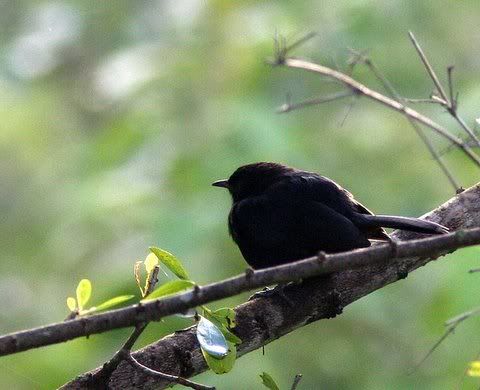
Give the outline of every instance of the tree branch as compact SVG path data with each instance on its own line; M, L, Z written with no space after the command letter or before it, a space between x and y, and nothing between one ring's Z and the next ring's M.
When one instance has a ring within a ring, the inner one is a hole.
M419 235L406 232L394 232L393 237L398 241L398 254L405 258L395 261L389 259L391 248L387 245L380 245L343 254L322 256L314 260L304 260L292 266L287 272L299 279L305 277L305 267L328 272L340 269L344 262L348 262L347 268L364 266L360 269L350 269L327 276L310 279L299 285L289 285L285 290L286 297L294 304L288 305L284 299L277 297L255 299L236 307L236 326L233 331L243 340L237 349L238 357L259 348L299 327L320 319L333 317L340 313L345 306L382 287L405 277L410 272L434 259L441 254L468 243L480 242L480 228L468 231L460 231L451 235L433 237L421 240L406 241ZM156 370L184 377L190 377L206 370L207 368L196 338L196 328L192 327L164 338L134 353L134 358ZM465 191L423 217L448 226L453 230L466 229L480 226L480 184ZM109 385L113 388L131 388L141 382L144 389L163 388L169 384L165 381L156 381L123 361L112 375ZM65 386L64 389L72 389L81 386L88 387L89 379L97 369L80 376ZM370 263L366 266L364 254L368 254ZM453 246L449 245L453 242L457 243Z
M468 144L461 139L450 133L446 129L429 118L423 115L399 102L371 89L347 75L343 73L322 65L299 59L293 58L285 58L281 57L271 63L277 66L283 66L294 69L299 69L329 77L339 82L351 90L355 94L364 96L381 104L389 108L404 114L413 120L428 127L460 148L476 165L480 167L480 158L473 151Z

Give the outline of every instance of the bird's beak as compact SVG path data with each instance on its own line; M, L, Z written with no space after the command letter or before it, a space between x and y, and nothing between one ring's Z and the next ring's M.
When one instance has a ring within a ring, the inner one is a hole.
M229 187L228 180L224 179L220 180L218 180L212 183L212 186L227 188Z

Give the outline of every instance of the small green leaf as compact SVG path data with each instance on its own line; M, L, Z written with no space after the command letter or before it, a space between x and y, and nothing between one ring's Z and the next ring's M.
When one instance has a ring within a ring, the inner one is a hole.
M224 335L218 327L213 322L202 316L201 316L199 321L197 325L197 338L203 350L210 355L215 358L220 359L224 358L228 352L228 345Z
M469 365L469 367L467 371L467 375L473 377L480 377L480 361L472 361Z
M227 340L238 345L243 341L239 337L232 333L230 329L233 328L232 324L236 326L235 319L235 311L230 308L223 308L213 311L212 311L205 306L203 306L203 313L205 317L211 321L220 329Z
M264 372L260 375L263 385L269 389L272 390L279 390L279 388L275 381L274 380L268 373Z
M144 295L144 291L141 284L140 267L142 263L142 261L136 261L134 265L134 274L136 282L137 285L140 290L142 296Z
M82 279L79 283L76 290L76 294L78 306L79 311L82 311L85 306L88 302L90 298L92 290L92 286L90 280L86 279Z
M240 344L241 344L242 340L237 336L229 330L224 326L222 326L221 330L224 335L226 339L226 340L237 345Z
M69 310L73 312L74 311L77 309L76 300L76 299L72 297L68 297L66 302L69 309Z
M153 253L150 253L146 258L144 262L145 268L148 276L151 272L152 272L156 265L157 266L159 264L159 260L157 256Z
M174 280L166 283L162 285L156 289L150 294L142 300L142 302L162 297L173 294L186 289L195 285L194 281L186 280Z
M232 343L228 343L228 354L224 358L220 359L216 358L208 353L201 347L202 353L210 369L217 374L223 374L229 372L233 367L236 360L236 346Z
M150 251L155 254L159 261L161 262L180 279L190 279L186 271L178 258L177 258L172 254L162 249L155 247L149 247Z
M106 301L95 307L96 311L98 311L105 310L118 305L127 301L133 298L135 296L133 295L121 295L123 296L118 296L110 299Z
M232 308L224 307L226 308L222 308L215 310L212 314L213 316L227 320L226 321L226 325L230 328L234 328L236 325L235 318L235 314L236 314L233 308Z

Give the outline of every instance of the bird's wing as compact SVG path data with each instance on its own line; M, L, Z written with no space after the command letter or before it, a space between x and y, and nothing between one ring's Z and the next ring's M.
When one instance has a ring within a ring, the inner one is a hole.
M349 219L321 202L289 197L287 193L285 197L273 198L266 196L252 197L235 204L230 215L229 223L232 236L240 248L247 262L255 268L260 268L283 263L315 255L320 250L331 253L343 251L361 247L367 247L369 243L362 231Z
M323 203L332 209L350 219L355 223L355 215L362 214L375 215L369 209L356 200L352 194L332 180L314 173L306 172L299 174L291 175L287 180L283 181L278 185L288 189L292 196L301 197ZM384 240L388 240L389 238L384 228L368 226L369 227L358 226L363 229L370 239ZM281 193L282 191L276 191L274 192Z

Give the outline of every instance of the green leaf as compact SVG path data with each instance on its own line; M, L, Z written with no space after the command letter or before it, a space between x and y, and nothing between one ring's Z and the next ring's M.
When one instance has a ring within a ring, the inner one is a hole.
M199 342L202 349L203 350L210 355L215 358L220 359L224 358L228 353L228 345L224 335L218 327L211 321L205 317L201 316L199 321L197 325L197 338Z
M229 308L223 308L213 311L212 311L205 306L203 306L203 312L204 316L214 323L222 332L226 339L231 342L238 345L243 341L237 336L229 330L234 327L230 324L236 325L235 320L235 313L233 309Z
M82 279L79 283L76 290L76 294L78 306L79 311L82 311L85 306L88 302L91 296L92 289L92 285L89 279Z
M221 374L228 373L233 367L236 360L236 346L232 343L228 343L228 354L224 358L220 359L216 358L208 353L201 347L202 353L210 369L217 374Z
M224 326L222 324L222 326L221 330L225 337L227 341L228 341L237 345L240 344L241 344L242 340L237 336L229 330Z
M134 275L136 282L137 285L140 290L142 296L144 295L144 291L141 284L140 267L142 263L142 261L136 261L134 265Z
M186 271L178 258L177 258L172 254L162 249L155 247L149 247L150 251L155 254L159 261L161 262L172 272L180 279L190 279Z
M467 371L467 375L473 377L480 377L480 361L472 361L469 365L469 367Z
M188 280L174 280L166 283L160 286L156 289L150 294L142 300L142 302L162 297L173 294L186 289L195 285L194 281Z
M76 300L76 299L72 297L68 297L66 302L69 309L69 310L73 312L74 311L77 309Z
M233 328L236 326L235 317L236 314L233 308L224 307L226 308L221 308L216 310L212 312L212 315L218 318L222 318L222 322L223 324L223 319L226 320L226 324L229 328Z
M105 310L118 305L127 301L133 298L135 296L133 295L121 295L123 296L118 296L110 299L106 301L95 307L96 311L98 311Z
M145 268L148 276L151 272L152 272L156 265L157 266L159 264L159 260L157 256L153 253L150 253L146 258L144 262Z
M264 372L260 375L263 385L269 389L272 390L279 390L279 388L275 381L274 380L268 373Z

